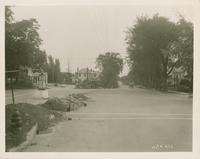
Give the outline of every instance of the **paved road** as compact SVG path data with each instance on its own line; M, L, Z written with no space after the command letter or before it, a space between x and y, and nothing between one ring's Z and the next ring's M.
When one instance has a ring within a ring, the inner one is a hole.
M37 135L32 146L23 151L30 152L46 151L61 152L67 152L71 151L75 152L79 151L81 152L85 151L94 152L107 152L109 151L114 152L119 151L123 152L152 151L192 151L192 99L185 95L166 93L162 93L150 90L141 89L137 88L131 89L124 87L117 89L83 90L91 99L88 103L88 106L65 115L72 117L72 120L62 122L53 128L53 133ZM67 92L67 88L63 88L62 92Z

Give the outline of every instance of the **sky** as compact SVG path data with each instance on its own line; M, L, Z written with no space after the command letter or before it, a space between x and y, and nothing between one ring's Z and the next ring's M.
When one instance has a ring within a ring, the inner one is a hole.
M179 14L183 15L188 21L193 21L193 9L189 6L178 5L176 6L165 6L133 5L67 5L65 6L18 6L12 7L15 19L17 20L36 18L40 25L39 33L43 41L41 48L45 50L47 54L59 59L61 64L61 71L65 72L68 70L68 66L70 66L70 71L73 72L78 68L82 68L87 67L95 69L95 61L99 54L103 54L107 52L119 52L124 59L127 55L126 50L127 46L125 40L127 28L132 26L135 24L137 16L146 15L150 17L157 13L162 16L168 17L172 21L177 21ZM121 75L126 75L128 72L128 67L126 64Z

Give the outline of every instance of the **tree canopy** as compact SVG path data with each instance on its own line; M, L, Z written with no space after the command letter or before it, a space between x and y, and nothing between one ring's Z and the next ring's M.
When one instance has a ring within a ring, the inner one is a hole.
M148 87L154 87L154 88L166 90L167 84L167 79L172 70L179 65L183 65L187 69L188 73L191 72L192 64L193 61L192 58L185 58L186 54L191 57L193 50L192 51L193 43L193 29L192 24L188 22L182 17L177 23L171 22L168 18L160 16L157 14L150 18L145 16L138 17L135 25L129 28L127 32L126 40L127 44L128 60L130 68L129 77L137 83L144 85Z
M123 68L123 59L121 58L119 53L108 52L104 54L100 54L96 60L97 67L100 69L101 73L101 79L105 88L114 88L118 87L118 76L122 70Z
M13 70L17 69L18 70L20 66L25 66L30 67L34 69L42 69L47 72L49 77L49 82L60 82L60 64L59 59L54 60L52 56L50 54L48 57L48 62L47 60L47 56L46 51L42 50L40 47L42 43L42 39L41 39L38 31L40 27L40 26L37 20L33 18L28 20L15 21L14 17L14 13L12 11L10 7L6 7L5 10L5 52L6 70Z
M40 47L42 41L38 33L39 25L36 19L32 19L19 21L15 21L13 15L13 13L10 7L6 7L5 12L5 48L6 68L7 70L16 69L18 69L20 65L21 66L37 67L41 67L47 62L46 59L46 52L41 50Z

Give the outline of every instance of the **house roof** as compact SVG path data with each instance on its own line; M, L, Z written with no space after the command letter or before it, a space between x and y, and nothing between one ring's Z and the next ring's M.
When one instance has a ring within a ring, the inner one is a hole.
M77 71L79 73L87 73L87 68L83 68ZM93 70L92 69L88 69L88 73L96 73L97 74L101 72Z

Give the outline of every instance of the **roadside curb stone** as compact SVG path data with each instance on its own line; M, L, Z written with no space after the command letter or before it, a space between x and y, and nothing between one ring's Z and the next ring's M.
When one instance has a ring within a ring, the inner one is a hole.
M25 141L18 146L10 149L9 152L20 152L21 151L31 144L36 135L38 127L38 124L36 123L27 134L26 139L26 141Z

